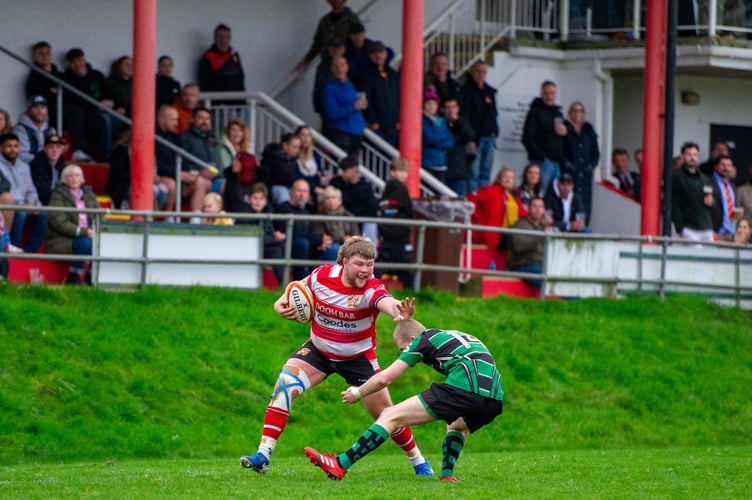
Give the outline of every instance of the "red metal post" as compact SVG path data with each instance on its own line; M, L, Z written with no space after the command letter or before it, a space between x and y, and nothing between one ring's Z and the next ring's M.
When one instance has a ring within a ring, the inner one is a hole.
M402 28L403 44L403 56L401 70L400 128L399 141L399 147L401 154L408 162L411 168L407 181L407 185L412 199L420 196L421 137L423 70L423 42L424 0L403 0L403 24Z
M153 210L154 148L155 120L155 61L157 0L134 0L133 62L134 66L132 93L132 143L131 166L131 207L135 210Z
M642 206L641 235L659 236L660 234L662 152L665 99L664 98L665 76L667 11L665 0L648 0L646 27L645 71L643 133L643 161L641 202Z

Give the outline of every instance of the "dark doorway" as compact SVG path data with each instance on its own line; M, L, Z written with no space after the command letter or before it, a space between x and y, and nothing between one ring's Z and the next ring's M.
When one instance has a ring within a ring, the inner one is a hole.
M746 126L741 126L719 125L711 124L710 139L708 146L708 150L713 142L717 140L724 140L728 144L731 158L737 170L736 185L740 186L749 182L749 170L752 165L752 127Z

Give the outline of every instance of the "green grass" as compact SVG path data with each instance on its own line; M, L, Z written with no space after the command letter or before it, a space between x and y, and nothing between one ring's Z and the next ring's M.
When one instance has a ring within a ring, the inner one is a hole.
M304 445L335 451L344 451L371 421L360 406L342 406L339 393L346 385L335 376L295 402L289 425L276 450L270 475L261 478L240 469L236 457L256 451L265 406L280 368L289 353L307 338L307 327L279 319L270 308L276 294L203 288L181 289L150 288L142 292L117 293L81 288L18 287L0 284L0 497L63 497L96 496L157 496L151 488L165 487L171 496L238 497L251 490L269 498L278 496L269 478L282 479L289 497L319 497L301 477L329 496L346 489L328 482L300 454ZM652 496L678 496L682 492L711 497L726 491L748 491L752 435L752 316L747 312L708 304L702 297L630 298L624 300L534 301L505 299L457 299L444 293L424 292L417 297L418 318L427 325L465 330L480 337L494 354L505 382L504 415L471 437L458 467L462 495L488 498L497 487L500 496L589 497L636 496L641 490ZM410 470L391 444L357 465L347 480L350 487L363 483L363 496L380 497L382 491L396 497L423 497L441 485L409 478L389 490L392 479ZM391 386L393 400L403 400L441 377L425 365L410 370ZM438 422L414 428L417 442L437 467L444 425ZM386 317L378 322L380 364L387 366L398 354L390 340L393 323Z

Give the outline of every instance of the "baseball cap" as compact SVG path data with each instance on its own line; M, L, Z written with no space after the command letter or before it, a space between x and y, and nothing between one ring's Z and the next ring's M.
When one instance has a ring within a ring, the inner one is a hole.
M44 96L40 95L35 95L30 97L27 101L27 107L31 108L30 107L41 104L46 105L48 104L47 100Z
M365 28L363 24L358 22L356 22L351 24L349 31L350 34L355 34L365 32Z
M66 54L66 60L70 62L80 57L84 57L84 53L82 49L78 48L71 48Z
M574 178L571 173L567 172L565 172L560 175L559 180L561 182L574 182Z
M50 134L45 137L44 145L53 144L64 144L62 137L56 134Z

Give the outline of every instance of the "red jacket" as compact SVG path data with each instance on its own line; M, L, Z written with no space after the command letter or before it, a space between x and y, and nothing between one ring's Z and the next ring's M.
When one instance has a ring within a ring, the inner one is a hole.
M475 192L468 195L468 200L475 204L475 210L471 220L472 224L499 227L509 227L515 223L518 218L528 216L527 211L519 198L505 191L504 187L497 183L479 189ZM473 242L487 245L492 248L498 248L501 234L481 231L475 231L472 238ZM507 213L505 200L515 203L515 207Z

